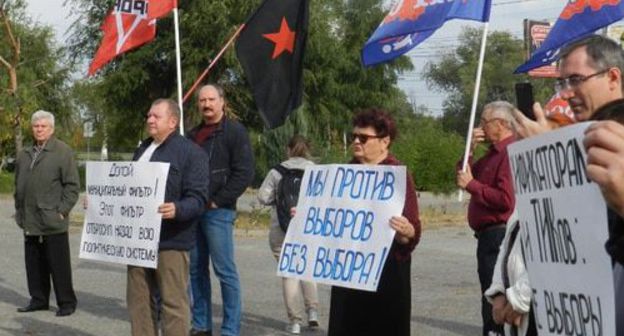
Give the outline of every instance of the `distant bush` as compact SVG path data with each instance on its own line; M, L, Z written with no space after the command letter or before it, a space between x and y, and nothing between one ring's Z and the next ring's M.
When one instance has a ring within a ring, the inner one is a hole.
M86 165L79 165L78 168L78 170L80 181L81 192L85 190L86 186Z
M5 194L10 193L8 194L13 194L14 190L14 175L15 174L4 171L0 172L0 193Z
M437 193L448 193L457 190L455 185L456 165L457 161L461 159L464 149L464 138L453 132L444 130L440 119L411 113L407 115L395 116L399 130L399 136L390 149L408 168L414 179L417 189ZM253 187L259 187L267 173L273 166L285 159L285 150L286 144L290 137L296 131L288 124L275 130L268 130L262 133L251 131L250 136L254 152L256 169ZM312 144L315 161L320 164L337 163L348 163L351 157L351 151L348 145L345 153L342 133L333 130L331 138L308 134Z
M460 136L453 132L444 131L439 120L430 117L418 116L417 117L399 121L399 137L390 150L405 164L406 164L414 179L417 189L439 193L447 193L456 190L455 179L456 165L463 155L464 147L464 140Z

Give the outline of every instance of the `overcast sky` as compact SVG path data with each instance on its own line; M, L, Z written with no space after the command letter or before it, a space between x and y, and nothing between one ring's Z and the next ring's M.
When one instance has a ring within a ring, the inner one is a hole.
M478 27L483 24L466 21L455 20L448 23L434 34L431 38L420 45L409 53L415 66L415 72L402 76L399 85L411 99L415 100L418 105L422 104L428 107L433 114L439 114L442 109L443 93L428 90L425 83L421 78L420 73L424 64L428 61L435 61L435 57L441 51L456 47L458 43L458 35L463 27L468 26ZM493 0L491 15L490 30L505 30L511 32L514 36L521 37L523 33L522 21L526 18L537 20L545 20L554 21L567 2L566 0ZM69 9L63 6L64 0L27 0L29 13L36 21L54 28L57 40L61 44L65 39L65 33L74 18L68 17Z
M28 12L34 20L46 25L53 27L56 33L57 40L62 41L64 32L66 31L73 19L67 18L70 9L62 6L65 0L27 0L28 8Z

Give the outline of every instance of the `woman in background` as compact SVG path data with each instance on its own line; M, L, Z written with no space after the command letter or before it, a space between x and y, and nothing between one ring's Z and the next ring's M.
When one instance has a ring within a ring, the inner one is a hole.
M301 294L303 295L304 303L306 309L308 326L313 327L318 327L318 297L316 284L314 282L302 281L298 279L282 277L282 283L283 295L289 321L287 327L287 331L293 334L299 334L303 320L302 312L298 299ZM260 203L272 206L271 213L271 225L269 235L269 244L275 258L279 261L281 249L286 233L281 227L278 222L277 210L275 205L278 186L282 176L277 167L270 170L262 184L258 192L258 199ZM287 147L287 155L288 159L280 164L284 169L298 169L303 170L307 166L315 164L310 159L310 146L307 140L303 136L295 135L290 140Z

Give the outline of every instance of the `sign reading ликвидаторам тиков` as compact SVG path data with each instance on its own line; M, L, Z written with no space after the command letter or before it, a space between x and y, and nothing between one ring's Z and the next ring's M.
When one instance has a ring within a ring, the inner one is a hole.
M384 264L388 256L395 232L388 224L392 216L400 216L404 208L406 184L406 170L404 166L366 165L314 165L306 168L302 181L295 215L291 220L281 252L277 272L278 276L298 278L304 280L370 291L376 291Z
M85 216L79 254L80 258L152 268L157 268L159 242L162 216L157 212L158 208L164 201L169 163L147 162L87 162L86 177L86 194L88 205Z
M598 186L588 178L586 168L587 159L583 144L584 131L589 124L585 123L567 127L512 144L508 148L516 199L516 207L520 221L521 230L519 235L533 293L533 306L539 335L575 335L598 336L615 335L614 290L611 260L604 247L608 234L607 207Z

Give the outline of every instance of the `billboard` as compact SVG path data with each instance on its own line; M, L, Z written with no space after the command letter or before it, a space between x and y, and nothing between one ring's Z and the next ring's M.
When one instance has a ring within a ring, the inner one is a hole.
M528 60L533 53L538 49L546 38L551 28L551 24L548 22L533 21L525 18L524 23L525 49L526 51L526 60ZM529 76L541 78L554 78L558 77L558 72L556 63L541 67L528 72Z

